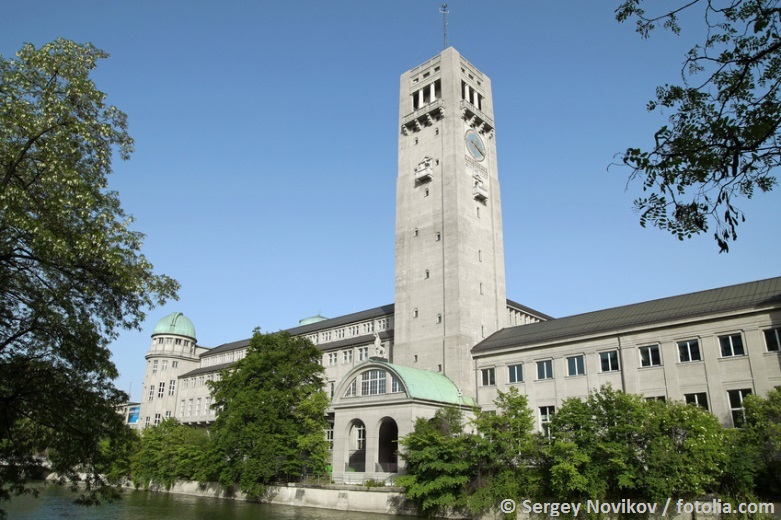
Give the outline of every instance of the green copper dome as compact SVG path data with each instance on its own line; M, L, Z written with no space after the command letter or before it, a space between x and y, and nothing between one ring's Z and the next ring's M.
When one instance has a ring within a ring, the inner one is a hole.
M192 322L180 312L175 312L161 319L157 324L151 336L154 336L160 334L170 334L183 336L191 338L195 341L196 335L194 326Z
M322 316L318 314L318 315L311 317L306 318L299 320L299 326L307 325L318 322L327 320L328 318Z

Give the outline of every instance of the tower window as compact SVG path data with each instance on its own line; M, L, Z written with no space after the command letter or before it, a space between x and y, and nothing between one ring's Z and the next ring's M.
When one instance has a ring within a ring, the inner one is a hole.
M414 144L417 145L419 140L418 139L416 136L414 139Z
M439 128L435 128L435 136L438 136L439 134Z
M416 307L413 311L413 318L417 318L419 314L418 310Z
M413 231L413 236L416 237L419 235L418 228L415 228Z
M441 314L437 314L436 323L438 324L442 323L442 316Z
M435 236L435 240L438 241L442 240L441 239L441 234L440 232L436 232Z
M424 277L425 279L429 279L430 277L430 272L427 268L425 271Z
M424 197L428 197L429 195L429 190L427 187L424 191Z

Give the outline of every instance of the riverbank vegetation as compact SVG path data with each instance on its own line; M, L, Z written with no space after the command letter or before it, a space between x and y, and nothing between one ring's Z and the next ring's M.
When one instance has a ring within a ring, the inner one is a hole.
M588 500L619 502L623 499L664 503L668 497L690 500L716 495L725 501L748 502L781 497L781 387L771 391L767 397L747 396L741 429L723 428L715 416L699 406L647 399L605 387L583 399L569 399L545 420L543 434L535 433L533 414L525 397L515 389L499 394L495 411L480 412L469 422L458 409L441 409L432 420L418 419L412 433L400 441L408 473L397 478L407 497L424 516L437 516L449 511L476 514L497 509L502 499L530 499L540 502L584 502Z
M308 473L324 474L330 457L324 434L328 399L323 390L321 353L309 340L284 333L265 334L255 330L246 356L221 373L219 380L209 383L214 396L214 407L220 410L217 419L209 429L185 425L172 418L156 426L144 429L131 448L120 454L110 471L111 476L128 478L138 487L162 486L168 490L177 480L217 482L224 488L240 491L250 498L262 497L267 485L273 482L295 480Z

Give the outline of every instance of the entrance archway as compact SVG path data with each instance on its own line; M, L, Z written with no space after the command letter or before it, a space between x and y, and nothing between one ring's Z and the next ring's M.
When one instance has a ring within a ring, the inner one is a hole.
M348 460L346 466L346 471L351 472L366 472L366 429L364 423L359 420L354 420L350 428L350 432L348 438Z
M385 473L396 473L398 469L398 424L391 418L387 417L382 419L379 429L377 472Z

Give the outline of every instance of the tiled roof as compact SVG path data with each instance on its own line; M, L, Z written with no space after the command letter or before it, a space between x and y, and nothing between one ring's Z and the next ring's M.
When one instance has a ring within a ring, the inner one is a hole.
M687 294L560 318L542 322L506 328L495 333L473 347L472 352L477 354L508 347L520 347L577 337L650 326L654 324L676 320L691 319L712 314L741 310L781 303L781 277L769 279Z

